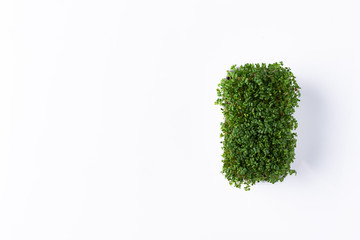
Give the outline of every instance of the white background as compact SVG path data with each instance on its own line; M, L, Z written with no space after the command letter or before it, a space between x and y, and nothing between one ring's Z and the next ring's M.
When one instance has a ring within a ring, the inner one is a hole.
M359 220L360 213L359 162L359 110L360 18L358 1L118 1L59 1L7 1L0 2L0 240L136 239L360 239ZM221 172L220 123L222 119L220 108L214 105L217 85L233 64L272 62L281 61L293 71L301 88L302 97L296 116L299 122L296 156L293 166L298 173L277 184L260 183L247 192L230 186Z

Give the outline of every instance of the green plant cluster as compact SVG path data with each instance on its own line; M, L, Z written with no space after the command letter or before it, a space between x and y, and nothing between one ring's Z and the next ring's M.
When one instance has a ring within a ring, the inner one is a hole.
M223 152L222 157L223 167L222 172L231 185L240 188L243 184L245 190L250 190L250 186L261 181L273 183L284 180L287 175L297 173L290 166L295 157L296 138L297 134L293 131L297 128L297 122L293 115L300 99L300 89L290 68L283 66L283 62L270 64L252 64L248 63L239 67L233 65L227 72L227 77L222 79L217 90L218 98L214 105L220 105L225 120L221 124L221 132L220 136Z

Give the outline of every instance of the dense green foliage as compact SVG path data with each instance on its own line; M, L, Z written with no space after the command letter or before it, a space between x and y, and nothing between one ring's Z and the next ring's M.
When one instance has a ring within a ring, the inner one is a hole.
M220 105L225 120L221 124L221 134L220 134L223 152L222 156L223 167L222 172L231 184L239 188L243 185L245 190L250 190L250 186L258 182L263 181L274 183L281 181L288 175L297 172L289 167L294 160L297 134L293 130L297 129L297 122L293 115L300 99L300 88L296 82L295 77L288 67L283 67L283 62L270 64L248 64L238 67L234 65L227 72L227 77L222 79L217 90L218 98L214 104Z

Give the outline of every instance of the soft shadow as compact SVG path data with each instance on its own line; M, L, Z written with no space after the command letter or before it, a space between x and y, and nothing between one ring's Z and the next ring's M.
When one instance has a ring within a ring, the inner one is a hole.
M324 164L322 154L324 150L324 143L326 140L324 136L324 131L326 128L326 122L327 108L323 98L322 99L321 91L314 86L302 84L301 87L301 95L299 105L294 115L298 122L298 127L296 131L298 135L297 140L297 144L295 152L296 156L295 162L292 164L292 168L297 170L298 173L306 171L306 169L316 169Z

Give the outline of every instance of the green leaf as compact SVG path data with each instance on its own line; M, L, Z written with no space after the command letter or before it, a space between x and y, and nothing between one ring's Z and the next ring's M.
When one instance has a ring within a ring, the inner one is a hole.
M223 78L218 85L216 105L222 106L221 110L226 121L220 124L222 132L219 137L225 137L220 141L223 152L222 157L223 168L222 173L231 184L238 188L244 185L244 190L249 191L250 187L258 182L263 181L274 183L283 181L287 175L296 174L296 170L290 170L290 164L294 162L297 133L292 131L299 126L293 115L301 96L295 77L288 67L283 67L283 62L269 64L255 64L247 63L236 68L234 64L227 72L228 80Z

